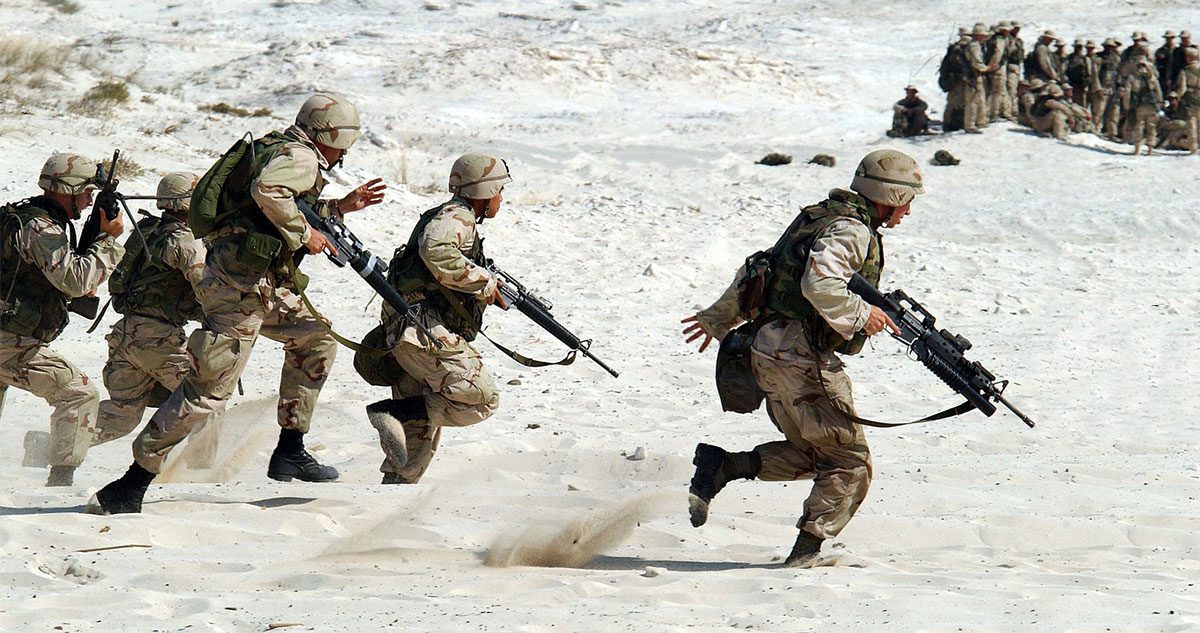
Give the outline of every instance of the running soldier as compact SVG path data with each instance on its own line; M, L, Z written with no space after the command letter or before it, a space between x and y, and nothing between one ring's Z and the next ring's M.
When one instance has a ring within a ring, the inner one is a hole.
M863 429L856 421L850 383L837 354L857 354L869 336L897 328L887 315L849 291L847 285L855 272L877 286L884 260L879 227L895 228L910 211L914 197L923 191L920 168L911 157L893 150L876 150L861 160L849 190L833 189L822 203L804 208L769 255L773 272L763 306L739 306L738 289L745 276L744 266L716 304L684 320L689 341L703 337L701 352L716 338L720 340L743 321L750 320L756 327L750 354L755 381L766 394L769 417L786 439L760 445L748 452L731 452L710 444L698 443L693 462L696 467L689 490L690 522L698 528L707 521L711 500L732 480L792 481L813 478L813 486L797 525L800 531L784 566L807 567L821 564L821 543L838 535L856 513L867 493L872 476L871 456Z
M504 186L512 181L505 161L483 154L465 154L455 161L449 176L450 200L422 214L406 243L389 265L389 282L419 311L421 323L436 339L438 346L407 318L385 304L382 315L386 347L396 363L391 398L367 406L368 419L378 431L385 458L381 467L383 484L417 484L429 466L438 445L442 427L472 426L489 418L499 407L499 393L472 342L480 332L484 310L490 304L507 307L499 291L500 280L480 264L486 260L477 225L499 213Z
M37 182L44 194L0 207L0 410L9 385L24 390L46 400L54 409L50 419L50 471L46 486L69 486L94 437L99 397L97 386L62 355L47 346L63 332L69 320L68 303L74 298L93 295L119 262L125 250L115 239L124 231L121 213L112 220L100 213L100 237L79 255L72 223L93 203L93 191L98 190L96 163L76 154L54 153L44 165Z
M321 215L350 213L381 202L384 186L376 179L357 188L338 201L318 199L326 183L321 173L337 165L360 135L359 112L345 97L321 92L304 102L293 126L254 140L227 172L220 169L232 155L227 153L205 177L224 171L225 180L218 185L219 200L204 238L207 248L205 267L195 292L204 313L203 327L191 333L187 351L194 362L180 384L134 440L134 461L125 475L102 488L88 504L88 512L107 514L140 512L144 495L171 450L195 429L223 411L260 335L283 343L285 359L281 375L277 413L280 436L267 468L268 477L282 481L332 481L339 475L335 468L321 464L303 448L316 401L333 363L337 345L326 323L300 300L308 279L296 270L293 254L302 251L315 255L333 247L325 235L309 226L297 205L305 204ZM200 218L194 202L188 220L194 231Z
M138 223L138 231L128 240L126 254L108 282L114 309L124 316L114 324L108 337L109 356L103 371L103 379L110 398L100 402L96 445L126 436L139 426L146 407L158 407L178 387L189 368L184 327L188 322L201 320L202 313L193 288L201 283L205 262L203 244L193 236L186 223L192 193L199 178L195 173L177 172L162 176L157 188L159 216L149 215Z

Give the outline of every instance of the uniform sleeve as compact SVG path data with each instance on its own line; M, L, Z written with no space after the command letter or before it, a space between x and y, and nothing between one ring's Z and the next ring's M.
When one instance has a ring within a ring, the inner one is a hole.
M985 73L987 70L987 66L984 62L982 48L978 42L972 42L968 45L966 58L970 66L978 73Z
M723 340L728 333L742 323L744 319L739 313L737 293L738 288L746 274L746 268L744 264L738 270L732 282L721 295L718 300L707 308L695 314L695 318L707 334L719 340Z
M990 64L995 64L997 68L1004 66L1007 55L1008 42L1007 38L996 38L994 50L991 58L988 60Z
M278 229L290 251L296 251L308 241L311 229L296 205L295 196L314 187L319 173L318 159L311 149L299 144L288 144L263 168L258 177L251 185L251 196L265 215Z
M95 292L116 267L124 253L124 248L114 237L103 233L84 255L78 255L71 249L68 237L59 226L48 220L34 219L23 226L17 236L17 248L24 260L40 269L49 282L62 292L73 298Z
M848 290L848 284L851 276L862 268L870 242L870 229L859 223L849 219L833 223L823 236L816 240L810 252L807 267L801 281L802 294L833 329L848 340L864 327L870 314L870 307L863 299Z
M205 265L206 250L201 240L194 238L189 231L182 231L169 242L163 252L164 263L172 268L181 271L193 289L200 283Z
M477 238L475 220L468 210L461 207L445 209L426 226L418 242L419 255L438 283L450 289L484 298L494 294L498 281L486 270L468 259L464 253L469 252Z
M1048 46L1038 46L1036 50L1037 60L1040 69L1049 78L1057 81L1059 78L1051 58L1050 50Z

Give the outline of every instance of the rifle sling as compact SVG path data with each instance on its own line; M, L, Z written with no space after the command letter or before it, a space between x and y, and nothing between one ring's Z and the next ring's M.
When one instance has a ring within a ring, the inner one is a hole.
M304 291L300 290L298 293L304 305L314 317L330 334L338 343L357 353L361 353L373 357L382 357L390 354L390 350L381 350L370 347L364 346L339 334L332 328L331 323L324 318L311 302ZM298 271L292 258L285 258L290 274L294 277Z
M557 365L566 366L574 362L577 354L576 350L572 350L562 359L556 362L543 361L527 357L497 342L481 330L479 333L495 347L518 364L532 368L539 368ZM459 298L455 296L443 286L439 285L439 290L455 312L469 324L472 320L469 314Z

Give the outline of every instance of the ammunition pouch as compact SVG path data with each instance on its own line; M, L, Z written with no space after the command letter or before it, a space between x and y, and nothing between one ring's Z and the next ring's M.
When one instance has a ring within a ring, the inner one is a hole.
M759 409L765 397L763 390L758 386L751 367L751 350L754 339L762 324L751 321L727 333L720 345L717 356L715 377L722 410L739 413L750 413Z
M361 348L355 351L353 362L354 369L368 384L376 386L391 386L405 375L404 370L390 353L380 355L367 352L362 350L386 350L386 328L381 324L369 331L360 342Z
M283 247L283 242L279 239L266 233L250 228L243 237L239 245L236 258L241 265L261 276L271 268Z

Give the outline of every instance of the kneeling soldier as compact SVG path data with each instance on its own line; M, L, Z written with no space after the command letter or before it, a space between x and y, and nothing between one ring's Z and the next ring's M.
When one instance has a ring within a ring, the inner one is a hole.
M99 238L81 254L76 253L75 232L70 220L79 219L82 211L92 205L97 164L79 155L56 153L44 164L38 183L44 194L0 208L0 405L7 387L11 385L43 398L55 409L51 416L50 473L47 486L71 486L75 469L83 461L94 434L99 395L97 387L66 358L46 346L62 333L68 321L68 304L70 299L93 294L117 265L125 249L115 240L124 230L120 213L111 222L101 213Z
M478 353L470 343L479 332L485 307L490 304L505 305L498 288L499 280L481 265L485 258L477 224L498 214L504 185L512 181L505 161L483 154L467 154L455 161L448 181L452 199L422 215L405 245L391 262L389 280L410 304L418 306L421 321L440 343L439 348L406 318L385 305L382 312L387 346L399 367L392 389L394 399L377 402L367 407L370 422L378 431L386 458L381 468L384 483L416 483L428 468L444 426L468 426L484 421L498 409L499 394Z

